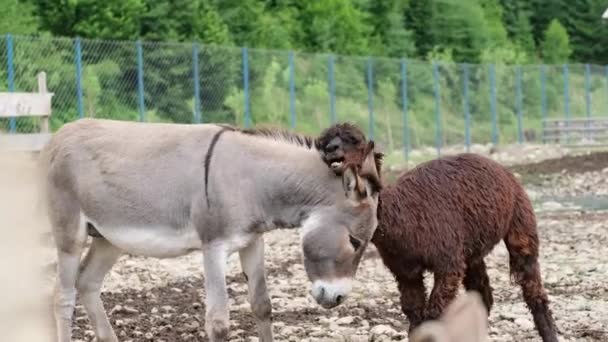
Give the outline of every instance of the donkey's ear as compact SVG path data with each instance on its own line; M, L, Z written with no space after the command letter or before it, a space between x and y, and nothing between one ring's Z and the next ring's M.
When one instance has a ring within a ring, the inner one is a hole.
M426 322L413 331L411 342L424 342L428 341L445 342L449 341L458 342L483 342L487 341L487 313L480 296L477 292L469 291L459 298L458 298L450 304L442 316L439 320Z

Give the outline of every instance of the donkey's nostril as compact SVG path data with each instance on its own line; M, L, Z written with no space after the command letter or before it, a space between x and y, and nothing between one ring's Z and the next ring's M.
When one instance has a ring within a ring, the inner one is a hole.
M343 302L344 298L344 296L340 295L339 294L336 298L336 302L337 304L341 304Z

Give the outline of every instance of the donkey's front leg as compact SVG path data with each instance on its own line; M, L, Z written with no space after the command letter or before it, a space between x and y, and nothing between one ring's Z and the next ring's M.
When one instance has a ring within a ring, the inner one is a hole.
M205 326L207 334L211 342L222 342L228 340L229 315L228 304L228 296L226 286L226 280L227 254L224 248L216 248L208 248L203 251L205 279L206 301L206 311Z
M259 338L261 342L273 342L271 318L271 303L269 295L267 291L265 275L264 260L264 244L263 237L261 236L239 252L240 256L241 265L248 282L249 301L251 305L252 311L255 317L258 330Z

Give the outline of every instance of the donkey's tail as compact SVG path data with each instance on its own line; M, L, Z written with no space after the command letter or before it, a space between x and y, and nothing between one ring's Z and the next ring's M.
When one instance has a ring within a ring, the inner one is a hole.
M521 286L525 301L533 316L535 325L544 342L557 342L557 331L549 304L548 297L542 283L538 258L539 254L539 241L535 216L531 202L523 190L517 197L510 229L504 240L509 253L510 273L515 282Z

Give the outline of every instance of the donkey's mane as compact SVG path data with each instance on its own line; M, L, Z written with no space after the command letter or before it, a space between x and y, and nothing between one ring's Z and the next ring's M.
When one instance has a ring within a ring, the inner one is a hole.
M265 137L270 139L279 141L283 141L299 146L304 147L309 149L318 148L317 139L313 137L302 134L288 130L283 128L275 127L261 127L257 128L245 129L238 130L245 134L254 136Z

